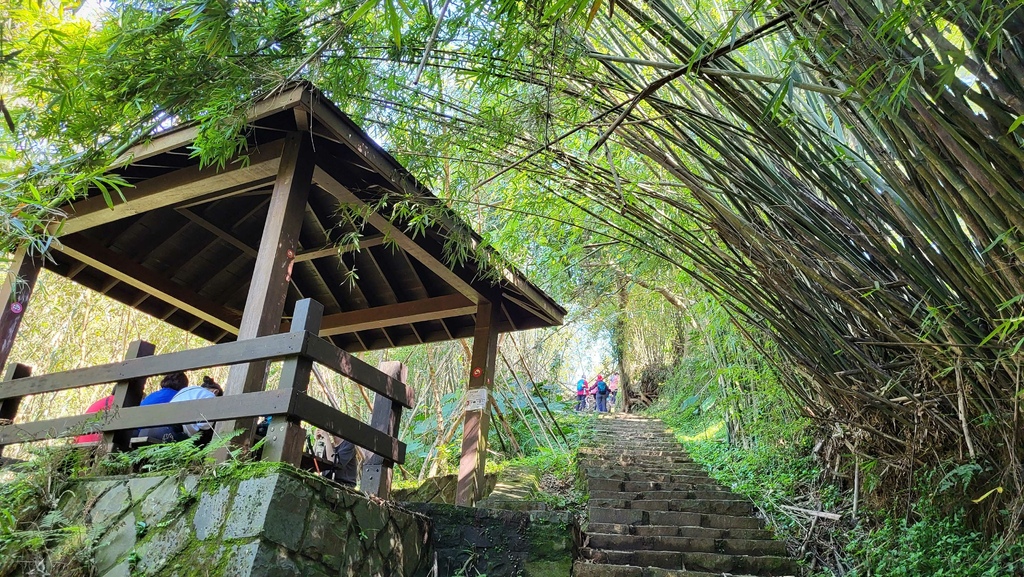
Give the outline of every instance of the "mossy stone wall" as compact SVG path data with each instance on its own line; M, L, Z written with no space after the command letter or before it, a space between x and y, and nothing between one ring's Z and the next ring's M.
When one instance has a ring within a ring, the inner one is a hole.
M428 537L430 524L426 517L383 503L371 501L355 491L285 469L274 471L258 471L249 478L239 475L218 479L189 476L114 477L79 480L62 498L60 508L65 517L86 528L98 577L240 577L357 576L380 575L408 577L425 576L434 559Z
M470 508L434 503L403 503L403 506L429 517L432 525L431 544L436 554L438 566L438 577L453 577L463 575L485 575L489 577L569 577L572 569L575 522L570 513L546 511L511 511Z

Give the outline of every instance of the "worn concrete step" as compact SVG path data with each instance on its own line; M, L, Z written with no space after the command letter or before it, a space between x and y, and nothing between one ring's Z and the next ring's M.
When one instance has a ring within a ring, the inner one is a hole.
M602 534L652 536L668 536L717 539L728 538L752 540L768 540L773 538L772 533L764 529L720 528L693 526L667 525L639 525L604 523L590 523L587 529L587 534Z
M771 540L672 536L654 535L633 535L599 534L588 532L588 544L591 548L628 551L638 551L642 550L721 553L731 555L773 556L784 556L788 553L784 542Z
M682 499L691 500L723 501L744 500L743 498L734 493L724 490L696 491L649 491L637 492L615 491L596 490L590 489L590 499L621 499L633 501L648 500L678 500Z
M606 508L668 512L693 512L706 514L740 516L753 514L754 510L752 505L749 501L741 499L727 500L703 501L680 499L647 500L633 501L622 499L597 499L591 498L589 504L591 508Z
M591 492L600 491L640 492L655 491L727 491L728 489L712 480L708 479L701 483L668 483L633 481L625 481L603 478L588 478L588 487Z
M720 515L695 512L665 511L650 511L639 509L603 508L591 506L588 510L588 518L591 523L604 523L634 525L674 525L684 527L706 527L724 529L762 529L762 523L758 518L744 515Z
M656 551L628 551L604 550L588 547L580 549L582 558L605 564L660 567L670 569L723 573L747 573L763 576L795 575L799 570L797 564L791 558L778 556L752 556L702 552Z
M581 560L574 563L572 575L576 577L722 577L723 573L714 573L667 569L655 567L640 567L625 565L604 565ZM751 577L753 576L731 575L729 577Z

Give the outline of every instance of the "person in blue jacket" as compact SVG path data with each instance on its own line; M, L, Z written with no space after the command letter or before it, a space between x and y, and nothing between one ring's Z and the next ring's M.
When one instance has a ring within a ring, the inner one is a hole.
M141 401L140 406L145 406L169 403L178 392L188 387L188 379L184 372L176 372L165 375L161 380L160 389L148 395ZM180 432L179 428L168 426L162 427L152 427L140 429L135 436L148 438L150 442L178 441L186 438Z
M586 399L588 392L588 382L583 374L576 384L576 390L577 400L576 411L584 411L586 408Z
M597 412L608 412L607 405L607 400L610 392L610 388L608 384L604 379L602 375L598 374L593 386L595 394Z
M159 390L146 396L140 403L141 406L166 403L170 402L177 392L188 386L188 379L184 372L176 372L165 375L162 379Z

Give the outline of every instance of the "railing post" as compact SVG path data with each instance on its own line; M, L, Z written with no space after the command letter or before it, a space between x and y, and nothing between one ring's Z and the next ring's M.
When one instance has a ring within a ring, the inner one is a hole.
M146 377L117 382L114 388L114 400L109 410L114 413L122 408L139 406L144 396ZM130 444L135 430L123 430L104 432L100 446L106 454L115 450L126 451L130 449ZM153 355L155 351L155 345L143 340L137 340L130 343L124 361Z
M287 462L296 466L300 466L305 438L305 431L299 424L299 419L284 415L274 415L267 432L262 456L263 460ZM279 390L291 389L293 395L306 395L313 362L305 357L290 357L283 362ZM310 299L304 299L296 303L291 325L290 332L308 332L318 334L323 314L323 306L317 301Z
M0 426L12 424L16 417L17 412L22 399L21 397L3 400L0 404ZM10 381L31 376L32 369L30 366L18 363L15 363L8 366L3 379L4 383ZM0 458L2 456L4 445L0 445Z
M393 463L376 454L372 454L364 462L362 468L361 489L364 493L384 499L389 499L392 479ZM393 438L398 438L402 406L398 403L380 394L375 394L373 410L370 423L373 428L383 432ZM407 367L399 361L383 361L378 369L390 377L404 383L407 378Z

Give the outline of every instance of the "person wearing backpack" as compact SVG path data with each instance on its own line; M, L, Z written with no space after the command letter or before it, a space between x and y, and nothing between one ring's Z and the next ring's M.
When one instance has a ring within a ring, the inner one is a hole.
M582 375L576 384L576 392L577 400L576 411L578 412L586 410L586 398L588 391L588 383L584 375Z
M598 412L608 412L607 407L607 401L610 390L608 383L604 381L603 376L599 374L596 378L594 385L594 387L597 409Z

